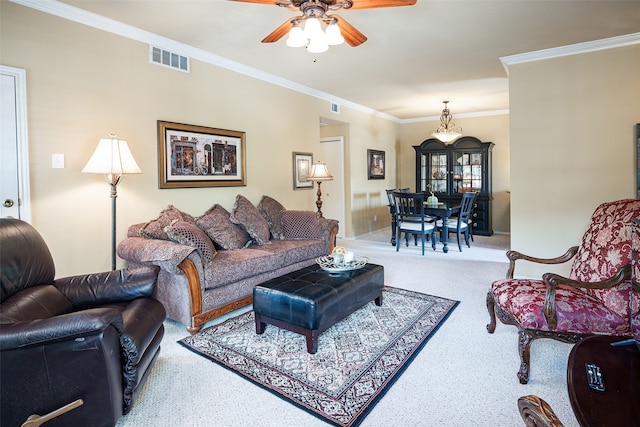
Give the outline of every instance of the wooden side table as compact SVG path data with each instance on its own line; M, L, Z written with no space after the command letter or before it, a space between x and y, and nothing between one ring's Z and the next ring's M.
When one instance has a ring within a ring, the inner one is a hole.
M595 336L584 339L577 343L571 351L568 361L567 376L569 397L575 416L582 427L619 426L640 426L640 351L636 345L630 345L614 347L609 344L625 339L623 337ZM601 392L591 389L588 385L586 370L586 363L591 363L600 367L604 381L605 391Z

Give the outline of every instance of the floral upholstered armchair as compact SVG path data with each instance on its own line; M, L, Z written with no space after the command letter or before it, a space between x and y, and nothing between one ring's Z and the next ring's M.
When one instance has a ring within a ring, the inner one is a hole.
M503 323L517 326L519 334L519 350L521 361L518 377L522 384L528 383L530 370L530 345L533 340L539 338L551 338L565 342L574 343L587 336L597 334L631 336L630 326L631 246L631 220L640 217L640 200L628 199L604 203L597 207L579 246L572 247L560 257L547 259L533 257L514 251L506 252L510 262L507 278L493 282L487 296L487 306L490 316L490 322L487 326L488 333L493 333L496 326L496 315ZM545 273L541 280L513 278L516 260L523 260L545 264L558 264L573 260L569 278L552 273ZM634 313L638 311L638 304L633 304Z

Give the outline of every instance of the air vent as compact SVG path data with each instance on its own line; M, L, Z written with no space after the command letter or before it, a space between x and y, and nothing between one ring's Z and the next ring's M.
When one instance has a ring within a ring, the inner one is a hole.
M171 68L188 73L189 71L189 58L167 50L152 46L150 46L149 54L150 62L159 65Z
M336 114L340 114L340 105L336 103L331 102L330 106L331 112L335 113Z

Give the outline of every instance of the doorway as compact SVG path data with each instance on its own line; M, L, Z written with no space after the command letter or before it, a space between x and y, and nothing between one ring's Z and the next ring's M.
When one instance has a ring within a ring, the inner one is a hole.
M21 219L27 222L31 221L27 126L26 91L26 71L22 69L0 65L0 123L0 163L1 167L0 180L0 217L12 217Z
M344 150L344 136L320 138L320 148L317 160L326 163L328 169L334 178L333 181L326 181L322 183L322 209L324 217L339 220L339 228L337 237L344 238L346 226L345 203Z

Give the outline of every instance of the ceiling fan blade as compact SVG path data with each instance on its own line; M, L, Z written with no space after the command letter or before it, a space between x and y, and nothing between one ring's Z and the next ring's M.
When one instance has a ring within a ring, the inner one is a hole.
M288 33L293 26L292 20L288 20L276 29L262 40L262 43L271 43L275 42L279 40Z
M353 0L353 6L347 10L361 9L378 8L386 7L407 6L415 5L418 0Z
M367 40L367 37L346 21L342 18L336 15L331 15L337 20L337 24L341 31L341 33L345 40L350 46L355 47L363 43Z

